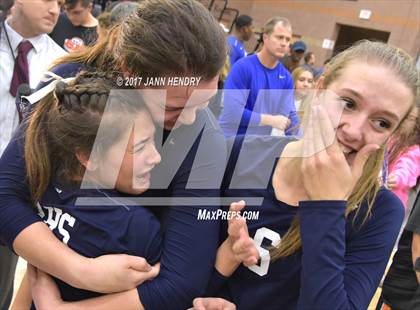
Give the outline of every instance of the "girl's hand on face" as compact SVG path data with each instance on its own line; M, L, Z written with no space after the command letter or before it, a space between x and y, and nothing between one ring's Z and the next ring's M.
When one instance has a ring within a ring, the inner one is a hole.
M89 259L87 264L84 265L85 274L83 278L85 282L84 284L87 289L97 292L105 293L120 292L134 288L146 281L154 278L159 274L160 268L160 263L153 266L149 265L145 259L141 257L127 255L125 254L115 254L111 255L106 255L95 258Z
M357 153L352 166L349 165L335 137L335 132L330 119L324 108L320 105L313 105L311 111L303 139L303 158L301 168L305 190L311 200L347 200L353 190L354 186L362 175L364 165L370 154L378 150L380 146L373 144L364 145Z
M238 262L243 264L248 267L254 265L258 262L259 257L259 253L252 238L250 238L247 226L246 221L243 217L234 217L228 221L228 237L227 241L230 246L234 259ZM231 204L229 211L232 212L238 212L242 210L245 206L245 201L239 201Z
M193 308L188 309L190 310L236 310L236 306L232 303L228 301L221 298L214 298L208 297L210 298L195 298L193 302Z

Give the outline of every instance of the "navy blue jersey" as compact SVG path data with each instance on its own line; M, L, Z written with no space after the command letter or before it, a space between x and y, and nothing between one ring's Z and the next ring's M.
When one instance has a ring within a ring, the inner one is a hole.
M239 156L236 169L231 178L230 187L237 187L226 191L226 195L239 197L263 197L261 206L247 206L245 211L260 211L258 220L247 220L250 237L255 240L260 253L264 256L272 246L280 243L294 218L298 214L301 228L302 249L293 255L275 261L265 258L258 265L248 268L241 265L230 278L226 279L216 272L210 282L208 295L216 295L227 298L236 304L239 309L311 309L338 309L366 309L380 281L402 222L404 212L400 200L387 189L380 189L370 217L362 225L367 209L367 204L362 205L356 217L354 211L345 219L346 201L302 201L298 208L276 200L271 180L276 159L281 153L285 144L289 141L284 138L247 136L243 141L241 153L250 155L249 160ZM259 189L238 189L248 187L251 183ZM240 144L237 139L234 149ZM233 169L233 165L228 166Z
M141 300L146 309L184 309L189 307L194 297L201 296L204 292L212 271L218 244L220 227L219 221L198 221L197 216L199 209L213 210L219 208L218 203L207 206L177 204L153 207L153 212L158 215L162 225L163 237L160 275L153 280L144 283L138 288ZM172 180L167 188L151 190L141 196L178 198L182 197L191 197L206 202L205 197L219 198L220 193L219 189L226 161L226 143L216 121L209 110L205 109L197 113L196 121L191 126L182 126L171 133L164 131L164 140L157 143L156 148L161 151L162 161L152 172L152 186L160 180ZM40 219L29 206L30 195L25 180L26 171L22 144L16 136L6 149L0 160L0 241L11 247L16 236L24 229ZM83 69L90 69L75 63L56 66L53 72L63 77L69 77ZM145 294L150 294L149 302L142 301Z
M161 250L161 240L160 225L157 219L150 210L140 206L129 206L122 204L116 204L112 197L118 193L108 190L91 189L82 190L77 187L63 186L53 182L48 188L41 200L37 205L38 215L49 227L58 239L80 254L90 258L108 254L125 254L143 257L152 265L159 261ZM99 294L74 288L59 280L55 279L59 287L63 301L76 301L100 295ZM109 202L102 205L96 205L76 203L77 198L88 197L102 199ZM140 297L145 301L147 294ZM151 300L145 303L150 304Z

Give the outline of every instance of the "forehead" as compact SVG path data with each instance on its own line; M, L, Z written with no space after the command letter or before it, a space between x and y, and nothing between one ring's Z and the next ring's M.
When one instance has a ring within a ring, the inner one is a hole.
M143 109L135 115L133 120L134 124L135 134L140 136L140 137L144 136L153 135L155 128L155 127L150 114L147 110L148 109Z
M372 111L387 111L396 114L401 120L408 111L412 102L413 98L410 90L391 69L382 64L377 64L353 61L348 64L340 73L339 77L328 87L342 97L343 93L350 93L352 91L360 95L360 99L366 108Z
M90 7L88 6L83 6L81 2L79 2L75 5L70 6L65 4L64 7L65 8L67 12L80 12L88 9Z
M302 78L312 79L313 77L313 76L312 72L305 70L307 71L303 71L299 76L299 78L303 77Z
M291 36L292 32L290 28L284 26L282 22L280 21L281 22L277 22L273 29L273 32L270 34L275 36L280 35Z

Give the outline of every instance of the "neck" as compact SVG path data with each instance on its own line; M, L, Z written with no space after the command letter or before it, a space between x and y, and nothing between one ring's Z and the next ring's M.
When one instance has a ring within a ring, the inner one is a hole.
M98 22L96 18L94 18L94 16L90 13L89 13L86 19L82 24L83 27L94 27L98 25Z
M241 42L242 42L244 41L241 35L238 31L235 30L233 34L234 37Z
M274 69L278 64L279 60L275 57L270 54L264 47L260 52L257 53L257 55L261 63L266 67L270 69Z
M31 38L36 36L40 33L36 33L29 27L25 23L21 21L15 16L11 16L7 21L8 25L15 31L24 38Z
M300 201L309 199L304 187L303 178L301 171L302 155L302 141L297 141L287 144L278 161L274 172L272 182L276 197L278 200L293 206L297 206Z

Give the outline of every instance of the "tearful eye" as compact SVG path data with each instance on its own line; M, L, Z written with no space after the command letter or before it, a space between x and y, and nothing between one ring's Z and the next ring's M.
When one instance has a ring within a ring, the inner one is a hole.
M380 129L387 129L391 128L391 124L387 121L383 120L375 120L374 122L376 126Z
M354 110L356 106L355 102L352 99L348 98L341 98L339 99L343 104L344 108L347 110Z

